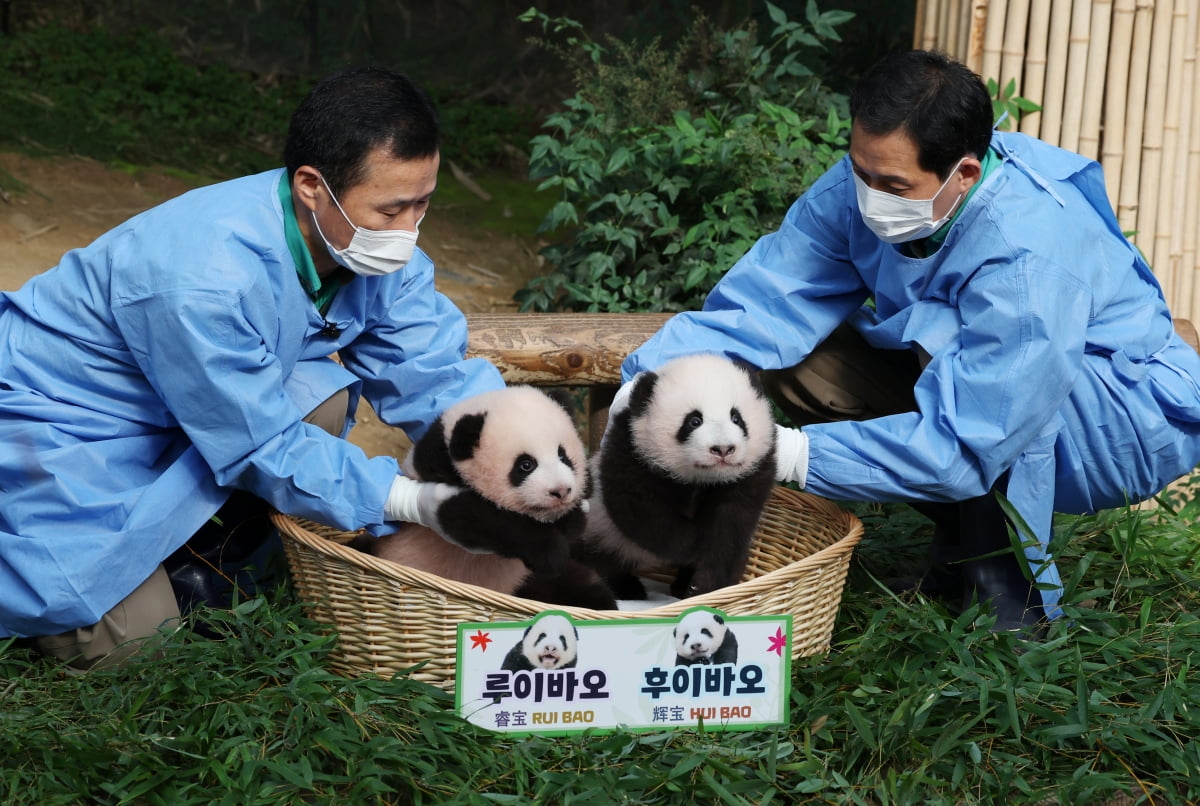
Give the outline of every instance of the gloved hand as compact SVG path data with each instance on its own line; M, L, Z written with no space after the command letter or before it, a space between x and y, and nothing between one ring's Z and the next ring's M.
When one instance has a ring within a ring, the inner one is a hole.
M461 491L461 488L448 484L432 482L423 482L399 475L394 479L384 506L384 515L386 520L414 523L430 528L445 538L437 513L441 504Z
M782 483L795 481L803 489L806 485L809 460L809 442L808 435L798 428L789 428L776 424L776 480Z

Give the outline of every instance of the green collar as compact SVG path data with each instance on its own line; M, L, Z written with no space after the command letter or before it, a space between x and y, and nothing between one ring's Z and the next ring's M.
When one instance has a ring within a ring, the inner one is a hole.
M286 241L295 265L300 282L314 304L321 313L325 313L337 292L345 283L339 271L324 280L319 276L300 229L293 204L288 174L285 169L278 185L278 191L283 211Z
M986 178L1001 163L1001 157L990 147L981 161L981 174L979 179L971 188L951 219L935 232L923 240L911 243L911 255L917 257L928 257L939 249L947 236L951 227L965 208L969 200Z

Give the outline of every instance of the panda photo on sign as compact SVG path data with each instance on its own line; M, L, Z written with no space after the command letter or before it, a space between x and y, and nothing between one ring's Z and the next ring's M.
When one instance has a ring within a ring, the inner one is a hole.
M672 633L676 652L676 665L717 664L736 663L738 647L736 637L720 614L705 610L695 610L687 613L679 620Z
M545 614L526 628L521 641L514 645L505 656L500 669L508 671L529 671L537 669L554 670L575 667L577 663L578 645L578 633L576 627L567 617L556 614Z

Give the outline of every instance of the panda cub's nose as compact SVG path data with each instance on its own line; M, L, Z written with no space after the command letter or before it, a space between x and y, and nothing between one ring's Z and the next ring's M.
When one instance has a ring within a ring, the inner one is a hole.
M572 491L572 488L568 486L559 486L548 491L548 493L551 497L559 500L563 500L569 497Z
M735 446L730 444L731 445L714 445L710 447L710 452L720 458L727 458L735 452L736 448Z

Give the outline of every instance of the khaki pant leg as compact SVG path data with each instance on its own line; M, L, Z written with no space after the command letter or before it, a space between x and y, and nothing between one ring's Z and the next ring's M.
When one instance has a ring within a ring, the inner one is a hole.
M850 325L841 325L802 362L791 368L762 372L762 378L766 391L796 426L847 420L862 420L914 410L916 406L913 390L923 363L915 351L882 350L872 347Z
M335 436L340 436L347 420L349 405L349 391L344 388L336 392L311 411L308 415L303 418L304 422L318 426Z
M115 665L152 644L160 628L173 628L179 624L180 613L166 572L161 565L142 584L101 618L97 623L55 635L32 638L33 646L41 653L65 662L69 669L81 671Z

